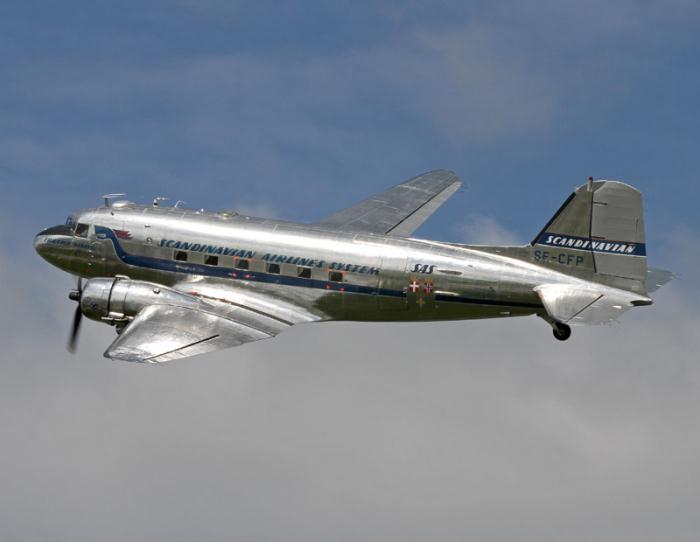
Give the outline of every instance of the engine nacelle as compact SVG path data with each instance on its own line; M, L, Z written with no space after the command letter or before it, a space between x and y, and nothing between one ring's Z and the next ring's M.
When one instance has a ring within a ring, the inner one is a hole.
M115 323L125 322L131 319L144 307L156 304L171 304L194 307L201 305L201 301L196 297L153 283L117 277L118 278L96 278L88 280L84 286L80 300L81 309L84 315L90 319Z

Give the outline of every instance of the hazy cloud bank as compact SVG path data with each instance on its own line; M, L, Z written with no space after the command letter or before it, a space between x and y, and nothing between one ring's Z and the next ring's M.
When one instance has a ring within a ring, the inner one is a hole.
M329 540L462 540L469 538L496 540L695 540L699 527L697 518L700 440L696 418L700 408L699 319L684 284L700 279L694 266L684 280L660 292L655 306L634 311L615 326L577 329L567 344L555 342L548 327L537 318L419 325L326 324L302 326L269 341L159 367L110 362L100 356L114 336L111 328L87 323L77 357L70 357L63 348L74 304L65 298L72 281L26 254L19 261L4 257L0 281L13 287L2 289L2 325L3 359L0 382L0 432L3 436L3 467L0 471L0 531L4 540L95 540L185 540Z

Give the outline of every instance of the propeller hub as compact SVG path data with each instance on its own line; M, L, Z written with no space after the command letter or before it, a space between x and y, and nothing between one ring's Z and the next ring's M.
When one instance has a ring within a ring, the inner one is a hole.
M69 299L73 300L74 301L80 301L81 297L81 292L78 290L71 290L69 294Z

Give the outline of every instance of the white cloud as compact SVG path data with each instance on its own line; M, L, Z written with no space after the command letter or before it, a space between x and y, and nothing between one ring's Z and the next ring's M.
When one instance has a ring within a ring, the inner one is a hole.
M466 223L458 228L458 234L465 243L477 245L508 245L512 246L524 244L525 242L519 235L514 232L509 230L492 217L481 215L472 215L466 221Z
M361 324L339 323L299 326L275 339L160 367L111 362L100 355L114 335L109 327L87 322L77 357L70 357L63 349L74 304L65 297L72 281L20 251L0 269L2 307L17 307L0 315L3 354L0 383L0 432L3 436L3 465L0 474L0 533L4 539L39 540L50 538L81 540L168 539L243 540L474 539L505 540L694 540L697 528L700 438L694 428L700 401L698 315L679 282L660 291L655 306L632 311L618 326L576 329L569 343L555 342L547 325L536 318L430 324Z

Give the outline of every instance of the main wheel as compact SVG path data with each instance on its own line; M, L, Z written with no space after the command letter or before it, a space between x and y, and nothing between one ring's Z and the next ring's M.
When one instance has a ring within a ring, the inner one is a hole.
M564 341L570 338L571 334L571 329L568 325L560 323L556 323L553 329L553 335L557 340Z

